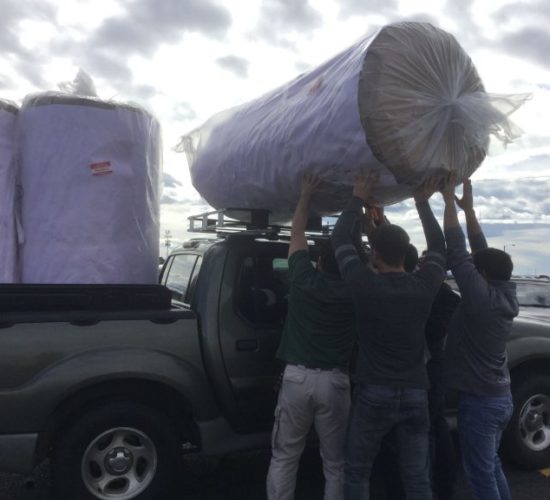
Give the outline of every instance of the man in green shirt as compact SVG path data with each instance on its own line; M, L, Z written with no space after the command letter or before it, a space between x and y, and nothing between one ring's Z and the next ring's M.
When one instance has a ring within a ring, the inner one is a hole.
M272 456L267 479L267 500L293 500L299 460L304 448L310 428L313 424L318 433L325 480L325 500L343 500L344 448L345 436L350 404L348 365L356 337L354 309L350 288L341 280L336 262L329 242L323 247L317 271L312 264L305 234L310 200L319 181L309 177L303 182L301 195L293 217L289 255L290 290L288 304L288 314L277 356L286 363L276 411L272 439Z

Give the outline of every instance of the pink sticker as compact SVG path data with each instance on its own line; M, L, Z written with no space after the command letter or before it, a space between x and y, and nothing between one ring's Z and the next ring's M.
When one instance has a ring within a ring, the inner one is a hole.
M314 95L319 94L322 89L323 85L323 79L321 75L311 86L308 91L308 95Z
M108 161L103 161L105 162L101 162L90 164L90 168L92 172L92 175L97 176L111 174L113 171L111 163Z

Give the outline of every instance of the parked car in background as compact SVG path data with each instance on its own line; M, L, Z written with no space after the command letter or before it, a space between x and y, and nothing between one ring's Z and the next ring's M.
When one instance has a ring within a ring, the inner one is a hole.
M550 463L550 358L548 354L550 350L550 279L516 279L518 300L520 305L520 314L515 320L511 336L508 343L509 364L511 372L514 412L503 442L504 450L509 459L521 466L531 468L548 467Z

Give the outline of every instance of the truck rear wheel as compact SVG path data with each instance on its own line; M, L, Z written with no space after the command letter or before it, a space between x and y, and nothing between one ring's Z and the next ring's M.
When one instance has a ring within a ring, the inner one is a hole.
M178 479L181 475L182 459L178 436L173 422L158 411L142 404L130 402L118 402L95 408L75 421L67 430L61 433L61 438L54 448L52 460L53 487L56 499L103 500L153 500L172 498L177 492Z
M528 377L523 377L513 382L514 411L508 428L503 437L503 448L506 456L512 461L523 468L530 469L544 468L550 466L550 377L543 375Z

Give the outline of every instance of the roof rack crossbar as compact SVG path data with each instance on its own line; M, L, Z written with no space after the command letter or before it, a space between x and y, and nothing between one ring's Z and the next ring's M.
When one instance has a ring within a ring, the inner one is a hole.
M239 232L258 233L274 235L279 234L285 239L288 236L281 233L290 233L291 227L283 225L269 224L269 210L227 208L229 209L224 209L209 211L188 217L189 223L188 232L209 233L216 233L220 235L227 235ZM331 226L327 224L323 225L322 217L313 217L308 220L308 225L306 233L321 237L325 237L329 235L331 231ZM244 220L236 219L240 214Z

